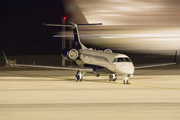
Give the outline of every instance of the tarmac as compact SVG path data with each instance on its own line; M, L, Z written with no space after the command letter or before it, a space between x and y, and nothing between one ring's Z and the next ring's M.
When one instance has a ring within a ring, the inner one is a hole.
M60 70L53 70L31 69L20 68L0 67L0 120L115 120L119 119L132 120L180 120L180 68L179 64L174 66L161 67L145 69L140 69L135 71L134 77L130 78L130 85L126 85L122 84L122 76L118 76L118 80L115 82L108 82L108 76L104 76L96 77L91 74L85 74L83 82L75 82L75 77L76 71Z

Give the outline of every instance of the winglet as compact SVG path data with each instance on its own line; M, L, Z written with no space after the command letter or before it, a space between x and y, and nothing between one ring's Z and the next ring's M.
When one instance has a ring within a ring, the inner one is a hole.
M6 65L10 64L9 63L5 54L3 50L4 57L6 61Z
M174 62L172 63L176 64L177 58L177 50L175 53Z

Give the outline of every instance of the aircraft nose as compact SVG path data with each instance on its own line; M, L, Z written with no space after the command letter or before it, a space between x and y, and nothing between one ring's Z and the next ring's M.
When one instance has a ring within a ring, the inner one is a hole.
M119 68L116 68L118 71L124 74L133 74L134 72L134 65L131 63L123 63L123 64L116 66Z

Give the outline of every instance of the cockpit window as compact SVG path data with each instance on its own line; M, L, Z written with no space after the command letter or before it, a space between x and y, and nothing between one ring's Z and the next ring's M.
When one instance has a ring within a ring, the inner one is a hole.
M132 61L128 58L124 58L126 62L130 62Z
M114 58L113 62L130 62L132 61L128 58L116 58L118 59Z
M124 62L124 59L122 58L117 58L117 62Z

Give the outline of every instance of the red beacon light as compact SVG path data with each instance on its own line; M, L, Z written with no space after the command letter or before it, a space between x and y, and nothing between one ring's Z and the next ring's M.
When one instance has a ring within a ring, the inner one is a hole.
M63 19L64 20L68 19L64 16Z

